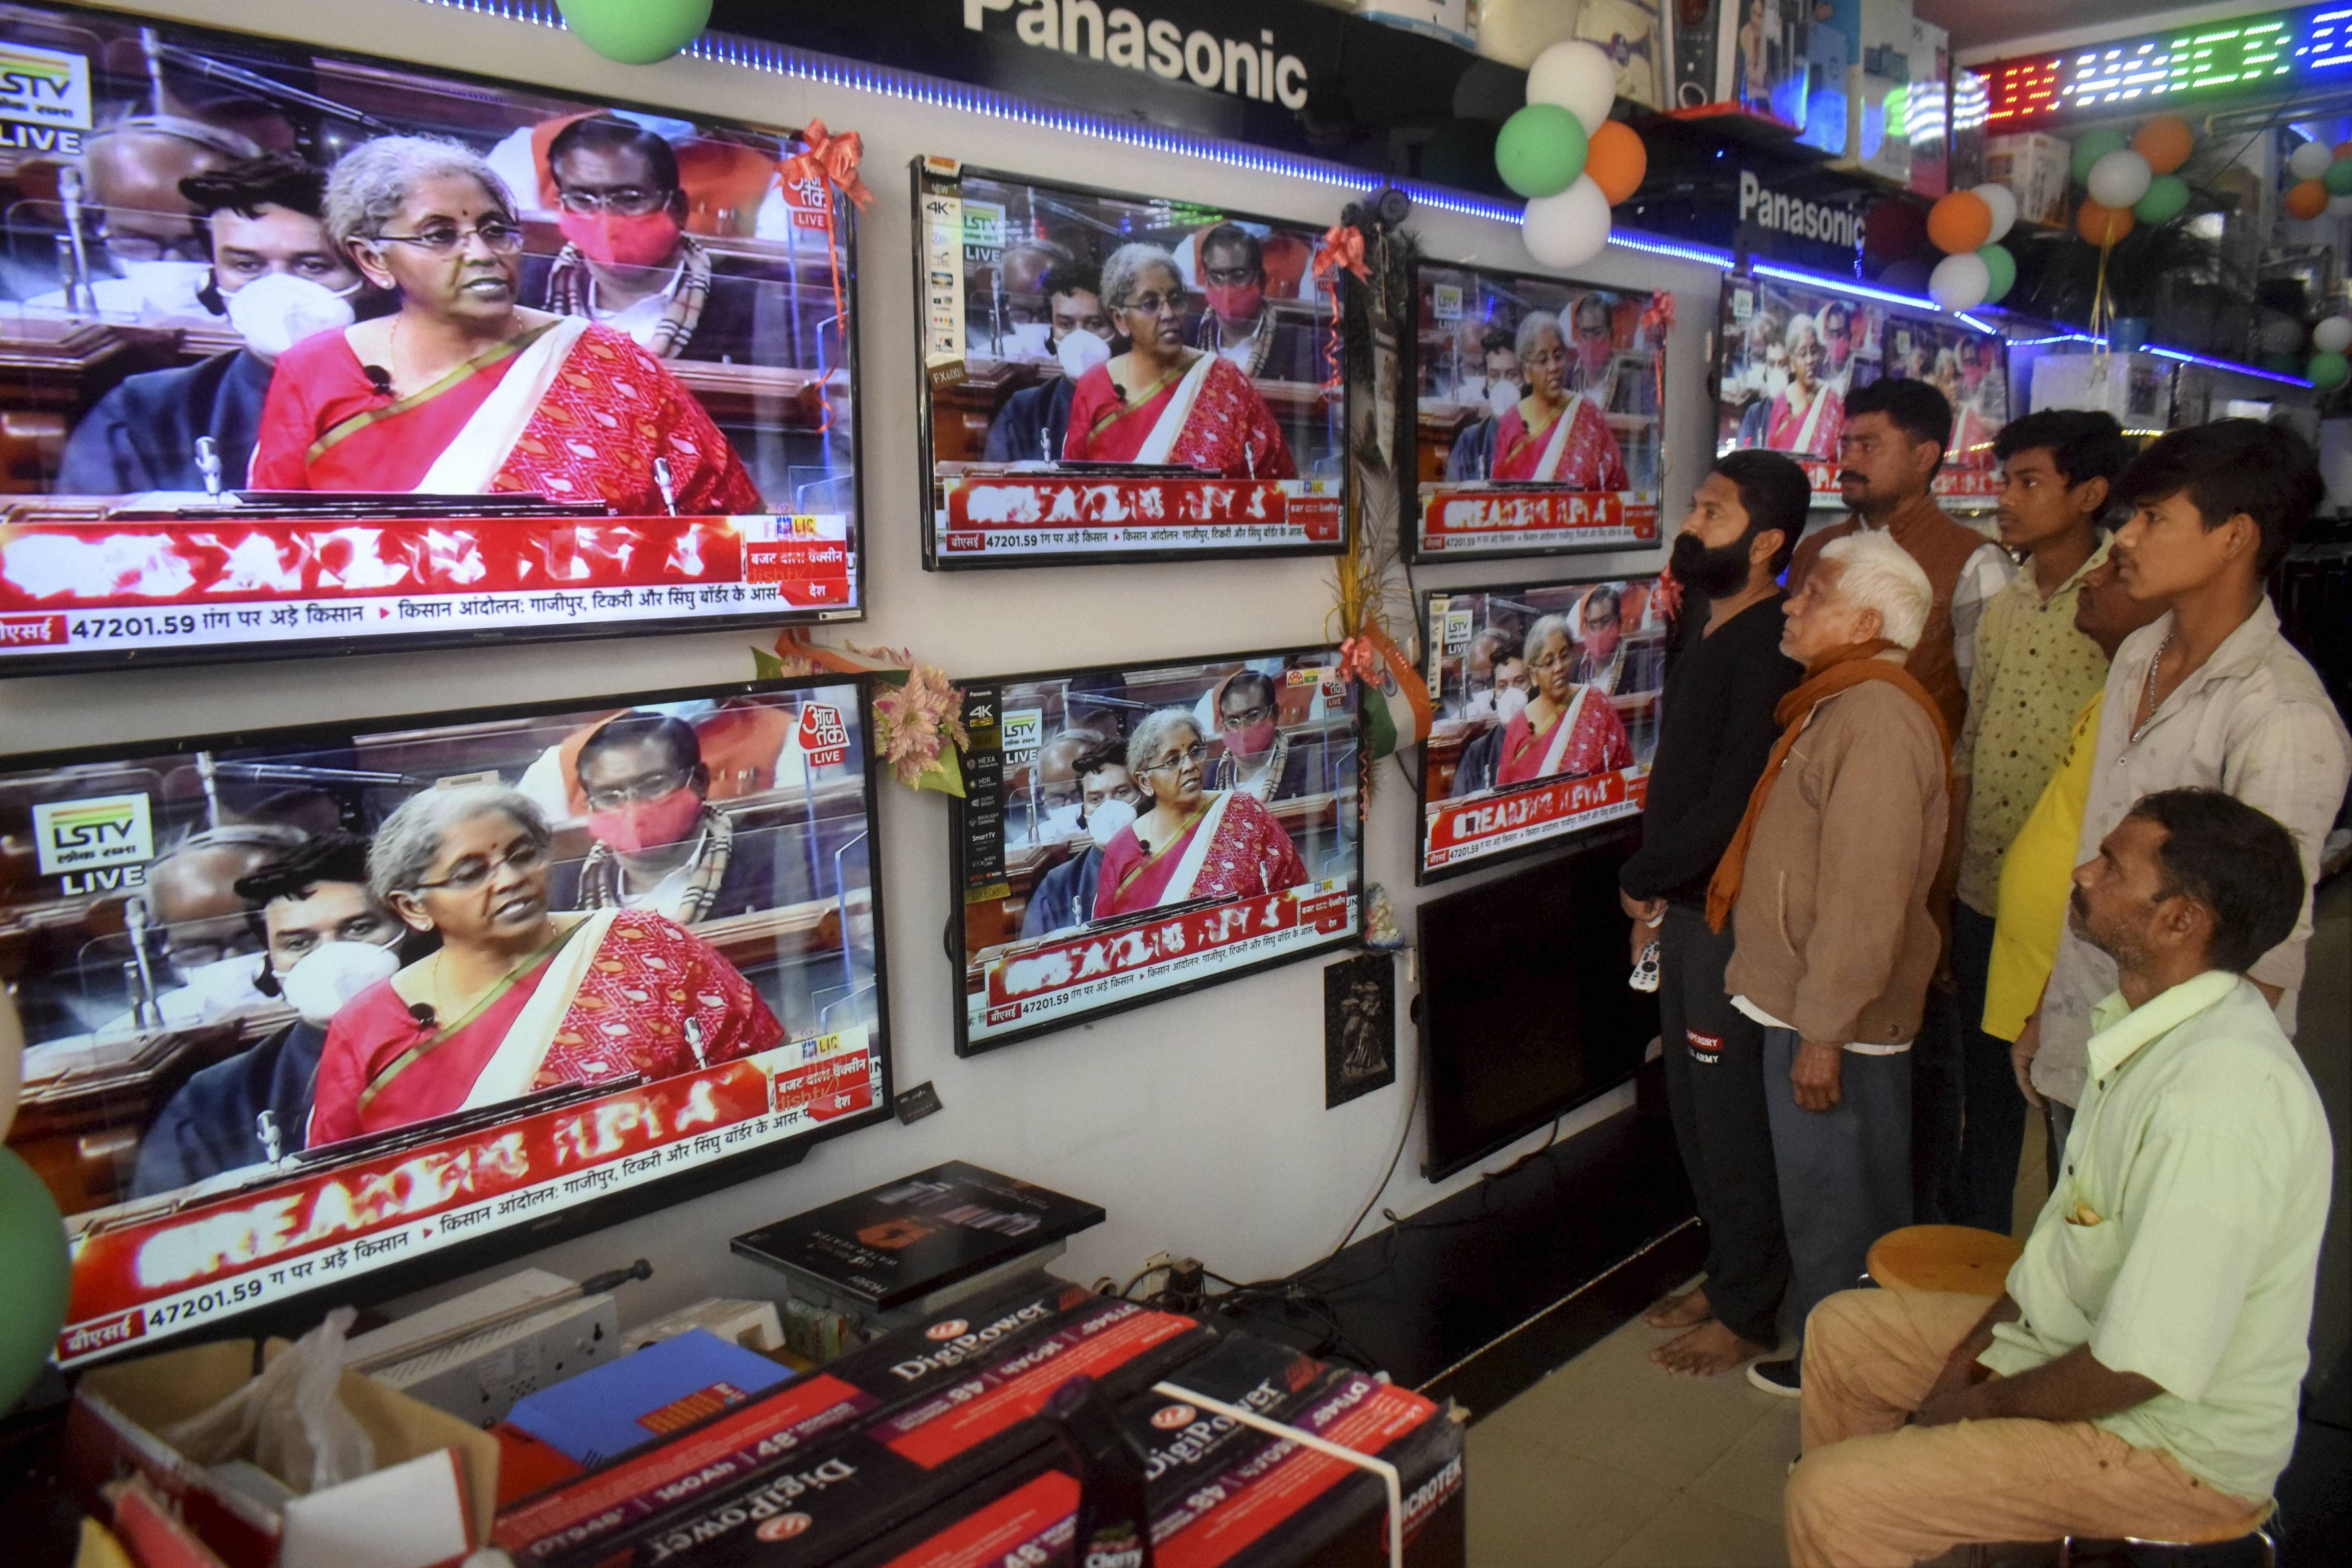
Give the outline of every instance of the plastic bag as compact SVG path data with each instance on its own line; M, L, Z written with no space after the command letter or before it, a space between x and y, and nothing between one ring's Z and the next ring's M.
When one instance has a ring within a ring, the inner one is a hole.
M331 1310L320 1323L236 1393L211 1408L163 1430L160 1435L190 1459L209 1467L242 1458L306 1494L365 1476L375 1468L373 1439L337 1400L347 1332L357 1313L350 1306Z

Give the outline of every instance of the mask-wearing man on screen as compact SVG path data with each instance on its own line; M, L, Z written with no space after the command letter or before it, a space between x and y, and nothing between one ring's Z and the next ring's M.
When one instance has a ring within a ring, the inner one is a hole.
M1226 222L1201 236L1196 251L1200 296L1206 307L1194 331L1194 346L1220 355L1255 380L1319 381L1323 376L1313 332L1301 322L1283 323L1270 302L1263 240L1244 227Z
M1823 375L1827 378L1843 383L1850 364L1853 346L1851 339L1852 315L1850 308L1843 301L1832 300L1825 304L1820 315L1820 326L1824 352Z
M191 235L209 261L194 297L204 310L236 328L244 346L183 366L130 375L99 401L68 438L56 489L62 494L111 494L243 488L275 359L287 348L310 334L348 327L367 298L364 282L350 260L327 240L320 218L325 173L296 158L273 153L221 166L180 181L181 195L193 208ZM197 445L208 437L211 471Z
M1078 823L1087 847L1051 868L1039 879L1023 913L1022 936L1024 941L1084 925L1091 919L1099 880L1103 843L1134 821L1143 798L1126 764L1124 741L1094 739L1078 752L1071 764L1081 790Z
M676 153L662 135L615 113L579 119L563 127L548 144L548 169L556 192L563 246L549 265L534 256L526 261L524 298L541 297L553 313L585 317L625 333L656 357L752 363L756 282L716 263L702 242L686 231L688 206Z
M587 825L593 842L580 869L579 908L648 910L686 926L711 917L733 856L736 833L727 814L707 805L710 781L692 725L666 715L633 712L610 721L587 740L578 754L575 772L589 808Z
M1219 732L1223 747L1210 787L1221 790L1239 790L1267 803L1303 792L1305 782L1303 759L1294 762L1287 739L1279 731L1277 689L1272 679L1256 670L1244 669L1228 678L1217 691L1216 709Z
M1622 620L1622 596L1614 587L1603 584L1587 593L1579 609L1581 651L1574 679L1613 695L1622 686L1625 656Z
M261 936L249 918L255 906L236 889L239 879L286 858L308 840L298 828L272 824L225 825L190 834L148 864L144 889L133 898L127 914L142 986L152 991L132 1010L98 1031L106 1037L194 1027L270 1005L272 996L259 986Z
M1577 388L1604 408L1611 405L1613 384L1611 374L1615 357L1615 333L1610 300L1596 291L1580 296L1571 311L1576 363L1574 372Z
M305 1148L312 1089L329 1025L343 1005L399 970L404 926L369 894L365 879L366 841L338 833L300 846L284 858L236 879L234 891L259 912L243 917L265 943L257 987L294 1008L296 1019L237 1055L198 1071L173 1096L142 1140L131 1196L144 1197L172 1192L223 1173L275 1163Z
M1046 272L1040 283L1049 307L1047 348L1061 367L1061 375L1013 392L991 423L982 458L990 462L1052 461L1064 449L1074 386L1087 371L1111 358L1114 328L1101 302L1099 268L1090 263L1064 263Z

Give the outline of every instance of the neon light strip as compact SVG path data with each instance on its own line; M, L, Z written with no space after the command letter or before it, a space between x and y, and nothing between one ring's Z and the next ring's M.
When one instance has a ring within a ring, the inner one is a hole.
M1404 181L1386 182L1368 173L1229 142L1145 130L1081 112L1045 109L990 89L945 83L897 69L830 59L761 41L706 31L683 52L696 58L777 76L846 89L1250 170L1311 181L1361 194L1391 182L1430 208L1517 226L1525 217L1523 205ZM1930 315L1942 313L1933 300L1880 289L1853 279L1757 260L1750 268L1758 275L1885 302ZM1608 238L1611 247L1681 259L1728 272L1736 264L1729 251L1616 226ZM523 0L416 0L419 4L561 30L565 26L555 5ZM2150 353L2305 387L2308 381L2233 363L2151 346ZM2069 334L2042 342L2097 340Z

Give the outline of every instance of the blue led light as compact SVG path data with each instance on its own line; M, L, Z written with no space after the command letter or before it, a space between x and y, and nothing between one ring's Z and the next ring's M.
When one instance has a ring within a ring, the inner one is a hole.
M691 57L794 79L809 81L1258 172L1304 179L1360 194L1393 183L1421 206L1517 226L1524 217L1524 205L1402 180L1386 182L1368 173L1234 142L1143 128L1081 112L1044 108L994 90L950 83L891 68L832 58L735 35L704 32L683 52ZM1847 278L1758 261L1752 272L1781 280L1870 299L1931 314L1940 312L1933 300L1884 289ZM1728 251L1618 226L1609 236L1611 247L1681 259L1728 272L1737 263ZM561 30L565 26L557 6L526 0L416 0L421 4ZM2175 360L2307 388L2312 384L2298 377L2184 352L2150 346L2149 352ZM2072 333L2020 343L2100 341ZM2317 22L2352 16L2349 9L2325 14ZM1979 331L1995 331L1972 318L1960 317Z

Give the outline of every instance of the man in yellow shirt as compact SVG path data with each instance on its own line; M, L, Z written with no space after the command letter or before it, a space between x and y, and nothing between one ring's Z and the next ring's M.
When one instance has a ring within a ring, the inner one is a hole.
M2291 835L2273 818L2218 790L2182 787L2143 796L2074 875L2070 929L2116 963L2120 988L2097 1005L2084 1089L2056 1185L1999 1300L1935 1291L1854 1290L1830 1298L1811 1315L1803 1374L1803 1458L1790 1477L1784 1505L1790 1554L1795 1568L1900 1568L1964 1543L2087 1538L2219 1539L2258 1523L2294 1447L2317 1261L2332 1184L2332 1146L2324 1110L2299 1057L2246 971L2294 928L2305 900L2304 867Z

